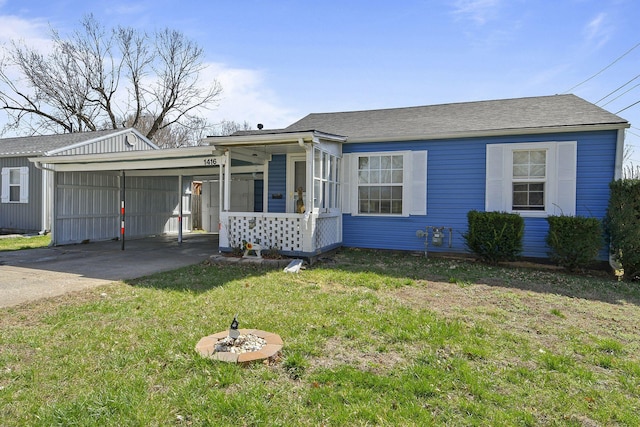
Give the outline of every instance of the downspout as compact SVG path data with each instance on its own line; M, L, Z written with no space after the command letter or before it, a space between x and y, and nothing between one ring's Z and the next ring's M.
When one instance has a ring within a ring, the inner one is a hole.
M55 170L51 168L44 166L41 162L38 161L34 162L34 165L37 169L42 170L42 189L43 193L42 202L42 219L42 229L37 233L40 235L45 235L50 232L51 227L47 228L49 216L49 210L52 205L51 200L52 195L49 190L49 185L48 172L51 172L55 174Z
M614 172L614 180L618 180L622 178L622 171L624 155L624 149L625 129L618 129L616 145L616 152ZM616 262L614 258L611 250L609 250L609 264L611 268L615 271L619 270L623 267L618 263Z

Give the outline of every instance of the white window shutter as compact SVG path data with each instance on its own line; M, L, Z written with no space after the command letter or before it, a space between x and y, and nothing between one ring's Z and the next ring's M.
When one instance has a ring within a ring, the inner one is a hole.
M500 144L490 144L486 146L486 184L485 207L485 211L505 211L504 191L505 185L504 181L505 175L510 171L505 171L505 166L504 145Z
M29 167L20 167L20 203L28 203L29 193Z
M355 191L357 194L357 189L351 188L357 183L352 183L353 158L356 157L352 154L344 154L342 160L341 165L342 169L341 173L342 183L341 181L342 209L342 213L352 214L352 195Z
M556 161L555 170L557 178L555 204L548 209L554 215L568 215L572 216L576 214L576 186L577 164L577 144L574 140L569 142L561 142L557 143L556 152Z
M0 182L1 180L1 190L0 199L1 203L8 203L9 201L9 193L10 195L9 186L9 168L2 168L1 177Z
M409 155L411 161L410 178L410 191L407 193L410 198L409 215L426 215L427 211L427 151L414 151Z

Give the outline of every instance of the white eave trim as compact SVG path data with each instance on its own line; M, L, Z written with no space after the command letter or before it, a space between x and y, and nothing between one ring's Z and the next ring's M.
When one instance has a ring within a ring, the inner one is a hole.
M222 155L222 153L216 151L214 147L208 146L199 146L197 147L187 147L168 149L150 150L92 154L60 156L41 156L28 159L32 162L39 162L49 164L82 163L112 162L137 160L141 161L146 160L154 160L158 159L162 160L183 158Z
M398 136L362 137L349 137L347 142L352 143L404 141L435 140L486 137L539 134L558 133L612 130L625 129L630 127L630 123L620 123L618 124L583 125L552 127L528 128L500 129L495 130L477 131L450 132L435 134L421 134Z
M315 132L270 133L262 135L258 134L236 136L210 137L205 138L200 142L209 144L213 146L225 147L257 145L284 144L297 144L301 138L305 142L318 142L322 140L337 142L345 142L347 137L315 131Z

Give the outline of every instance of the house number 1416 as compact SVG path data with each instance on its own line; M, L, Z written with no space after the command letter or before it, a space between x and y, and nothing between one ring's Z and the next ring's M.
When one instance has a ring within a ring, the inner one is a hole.
M204 160L204 165L207 166L214 166L218 164L216 158L207 158L205 159Z

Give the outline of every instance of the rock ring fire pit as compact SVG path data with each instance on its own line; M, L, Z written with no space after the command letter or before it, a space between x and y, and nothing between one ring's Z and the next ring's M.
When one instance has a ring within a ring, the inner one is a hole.
M229 331L222 331L212 335L206 336L200 339L195 348L201 356L216 360L233 363L247 363L267 359L276 355L282 348L283 342L279 335L261 330L253 329L237 329L238 324L236 315Z

